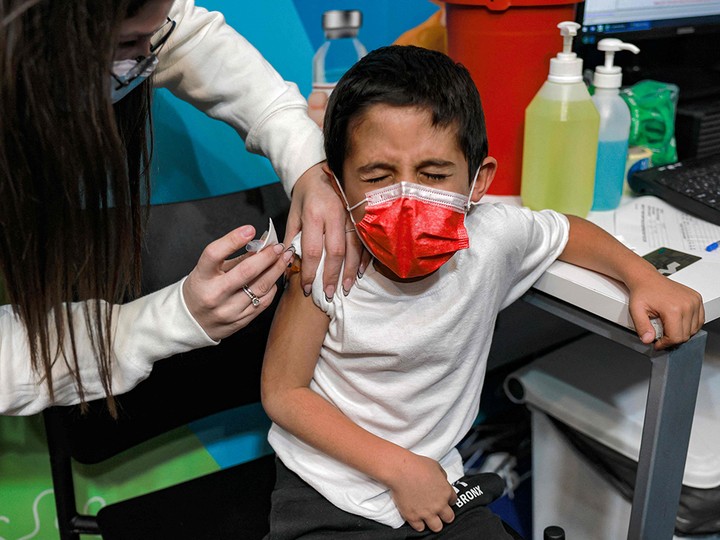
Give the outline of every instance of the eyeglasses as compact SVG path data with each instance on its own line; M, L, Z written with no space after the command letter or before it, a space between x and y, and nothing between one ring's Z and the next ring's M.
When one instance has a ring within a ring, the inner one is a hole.
M176 22L168 17L165 22L150 38L150 55L138 58L138 63L126 73L122 75L117 75L112 73L113 78L118 82L118 89L142 82L141 76L149 70L152 70L157 63L157 54L165 44L176 27Z
M167 41L174 30L176 25L175 21L169 18L167 18L165 22L150 38L150 52L153 54L157 53Z

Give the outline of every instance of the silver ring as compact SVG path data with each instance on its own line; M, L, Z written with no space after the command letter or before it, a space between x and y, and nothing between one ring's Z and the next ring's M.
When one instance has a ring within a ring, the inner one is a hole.
M252 304L256 309L260 304L260 298L257 297L250 289L247 285L243 285L243 290L248 297L250 298Z

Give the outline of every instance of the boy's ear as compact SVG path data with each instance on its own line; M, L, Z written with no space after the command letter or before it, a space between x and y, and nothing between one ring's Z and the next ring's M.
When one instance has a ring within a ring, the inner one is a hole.
M484 159L480 168L476 182L473 191L470 195L471 202L476 203L485 195L493 181L497 168L497 161L493 158L488 156Z

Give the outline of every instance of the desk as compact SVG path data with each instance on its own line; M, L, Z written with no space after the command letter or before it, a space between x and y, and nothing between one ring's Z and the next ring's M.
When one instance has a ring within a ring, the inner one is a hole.
M635 489L628 533L628 540L660 540L672 538L680 494L707 334L702 330L686 343L674 350L657 352L637 339L629 313L627 289L618 282L593 272L557 260L523 297L527 302L602 336L615 341L649 357L652 364L650 383L644 420ZM708 276L720 275L720 263L701 260L675 274L670 278L697 290L703 297L707 323L720 316L720 278L708 280ZM608 229L607 213L589 216L590 220ZM518 198L505 198L504 202L519 203Z

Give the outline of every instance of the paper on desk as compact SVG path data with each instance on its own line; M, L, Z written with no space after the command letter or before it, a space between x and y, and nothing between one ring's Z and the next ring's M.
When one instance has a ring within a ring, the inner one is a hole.
M679 210L662 200L652 196L644 196L633 199L619 207L613 214L613 231L609 231L641 256L661 247L668 247L700 256L707 260L720 262L720 250L708 253L705 249L709 244L720 240L720 226L715 225L694 217ZM607 230L607 224L603 224Z

